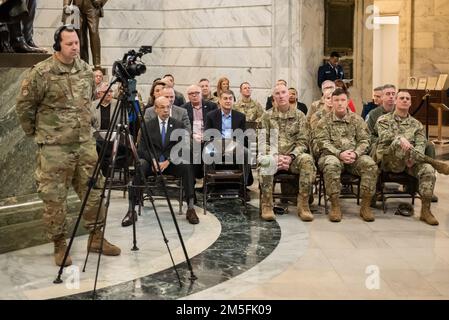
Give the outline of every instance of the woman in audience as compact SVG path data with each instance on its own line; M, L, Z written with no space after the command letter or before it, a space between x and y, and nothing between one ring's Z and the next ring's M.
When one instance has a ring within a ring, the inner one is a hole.
M217 84L217 92L216 90L213 94L215 103L219 103L218 102L220 95L221 92L226 91L228 90L232 93L234 102L236 101L236 99L235 95L232 90L230 90L230 84L229 79L225 77L220 77Z

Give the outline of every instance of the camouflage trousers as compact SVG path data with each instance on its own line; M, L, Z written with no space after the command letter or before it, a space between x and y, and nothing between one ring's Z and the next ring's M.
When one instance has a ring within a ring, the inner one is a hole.
M341 175L343 170L350 173L361 177L361 181L360 186L362 195L366 194L370 195L374 195L376 188L378 173L378 167L372 158L366 155L360 157L352 164L344 164L334 155L321 156L317 164L323 173L325 184L326 194L329 196L335 195L339 196L341 189Z
M44 206L43 220L48 237L53 240L59 236L66 235L67 230L66 221L68 188L72 186L79 197L82 200L88 188L88 182L93 172L97 159L97 155L94 141L67 145L43 145L38 148L37 157L37 167L35 173L36 180L38 185L38 195L43 200ZM92 189L89 196L83 215L86 229L92 231L94 227L101 193L99 189ZM100 211L99 222L101 227L104 217L104 209Z
M395 139L387 150L382 159L381 166L382 170L389 172L400 173L405 171L410 175L416 177L419 184L418 191L422 198L428 198L432 197L436 179L435 170L430 164L422 162L422 154L421 154L414 150L405 152L401 148L399 139ZM412 159L416 162L411 168L407 167L406 162L407 159Z
M299 193L305 193L309 194L316 177L316 168L314 164L314 161L311 155L303 153L296 157L294 161L290 165L288 172L299 174ZM273 175L265 175L261 174L260 177L261 181L262 203L269 203L273 192Z

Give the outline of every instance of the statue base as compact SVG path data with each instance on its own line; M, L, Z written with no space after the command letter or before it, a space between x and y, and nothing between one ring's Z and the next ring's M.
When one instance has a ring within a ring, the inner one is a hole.
M51 56L51 54L37 53L0 53L0 67L7 68L9 67L14 68L26 68L31 67L39 62L44 60Z
M24 196L7 198L0 201L0 254L11 251L43 244L50 241L47 236L42 218L43 210L43 204L36 194L33 194ZM67 222L68 232L67 237L70 237L79 214L80 202L76 194L72 193L67 200ZM77 231L77 235L87 234L87 232L81 225Z

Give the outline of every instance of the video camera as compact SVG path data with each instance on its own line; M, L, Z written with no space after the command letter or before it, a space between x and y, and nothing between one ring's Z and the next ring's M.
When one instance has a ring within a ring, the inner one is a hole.
M123 82L145 73L146 72L146 68L145 64L141 61L141 57L145 54L152 52L152 46L141 46L138 52L131 50L125 54L122 60L118 60L114 62L112 69L112 74L116 77Z

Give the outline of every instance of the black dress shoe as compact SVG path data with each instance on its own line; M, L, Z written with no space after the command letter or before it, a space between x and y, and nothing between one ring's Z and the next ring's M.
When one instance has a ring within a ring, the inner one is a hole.
M26 42L28 46L29 46L38 50L42 53L46 53L48 52L47 50L36 45L32 39Z
M195 209L191 208L192 209L188 209L186 214L186 218L189 222L191 224L197 224L199 223L199 219L196 213Z
M25 41L19 40L20 41L15 41L11 43L11 45L13 49L16 53L42 53L42 51L40 49L32 47L29 46Z
M132 225L133 223L133 218L134 216L134 221L137 221L137 214L135 210L131 211L129 210L123 219L121 223L122 227L126 227Z

